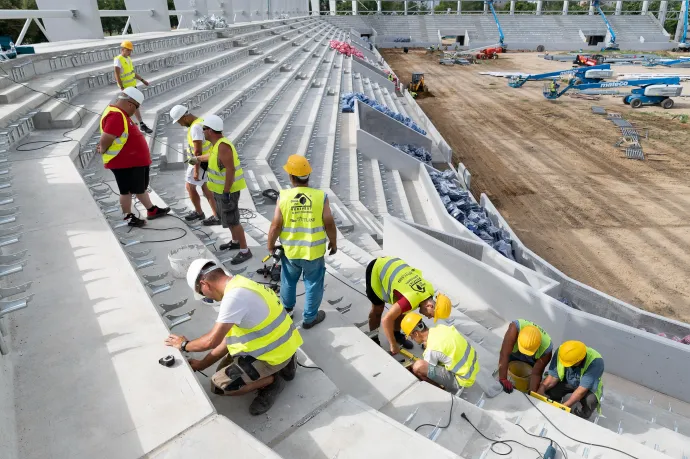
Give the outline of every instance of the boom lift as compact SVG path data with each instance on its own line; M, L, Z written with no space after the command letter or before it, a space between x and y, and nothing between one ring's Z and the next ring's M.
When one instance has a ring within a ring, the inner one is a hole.
M577 90L592 89L607 89L631 87L635 87L630 94L625 96L622 101L626 104L628 104L633 108L638 108L644 105L659 105L665 109L673 108L674 102L670 97L675 96L680 96L682 92L682 88L679 77L666 77L664 78L655 78L635 80L629 80L583 84L576 86ZM564 89L559 91L559 86L555 81L544 86L543 93L544 97L551 100L558 98L571 89L575 87L572 83L567 85Z
M604 50L618 50L619 46L616 42L616 36L614 31L611 25L603 11L600 6L600 0L593 0L592 4L597 10L603 19L605 23L609 33L610 37L610 41L605 46Z
M490 49L496 54L502 52L506 52L507 46L504 42L505 37L499 20L497 15L493 4L493 0L485 0L489 7L491 11L498 30L499 36L499 44L498 49L492 48Z
M681 19L683 20L683 30L681 38L678 44L678 48L672 50L675 51L686 51L690 50L690 44L687 40L688 24L690 4L690 0L684 0L685 14Z
M573 69L533 75L529 75L522 77L511 78L508 85L514 88L520 88L525 82L550 79L571 77L571 81L573 85L579 85L583 83L595 83L607 78L613 77L613 72L610 68L610 64L596 65L598 66L573 68Z

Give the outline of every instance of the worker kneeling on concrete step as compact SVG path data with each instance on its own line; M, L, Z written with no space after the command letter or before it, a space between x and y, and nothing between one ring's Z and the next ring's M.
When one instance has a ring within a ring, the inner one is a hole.
M599 405L603 391L603 384L604 362L602 356L595 350L578 341L566 341L555 351L548 370L548 374L539 387L538 393L571 408L571 413L583 418L588 419Z
M469 387L473 385L480 369L480 366L476 352L464 337L453 326L437 325L432 328L426 326L421 315L410 311L403 319L401 325L402 331L416 342L425 345L425 350L422 359L415 361L412 367L413 373L420 379L442 387L448 392L455 393L462 387Z
M284 310L276 293L265 286L239 275L233 276L227 274L221 266L208 259L198 259L191 263L187 273L187 282L198 298L207 297L220 302L218 318L212 330L200 338L190 341L184 336L171 335L165 340L165 344L187 352L211 351L202 360L190 359L189 363L193 370L202 371L222 359L215 374L211 378L212 390L215 394L233 396L246 394L258 390L258 394L249 407L250 415L261 415L269 410L284 387L284 382L294 379L296 371L296 351L303 342L291 319Z
M390 344L390 352L394 355L400 352L400 344L407 349L412 349L413 345L400 331L400 323L404 314L419 308L419 312L431 319L447 319L450 314L450 299L440 292L434 302L434 287L422 277L422 272L410 266L399 258L389 257L381 257L371 261L367 267L366 274L366 287L367 297L371 303L371 311L369 315L369 331L373 331L380 327L384 308L387 303L392 305L383 319L383 332ZM378 336L372 339L380 344Z
M537 324L523 319L517 319L510 323L508 329L505 334L500 354L498 371L499 375L499 381L506 393L511 393L514 388L513 384L507 377L509 361L522 361L533 367L529 382L529 390L537 392L545 369L552 357L552 344L550 336Z

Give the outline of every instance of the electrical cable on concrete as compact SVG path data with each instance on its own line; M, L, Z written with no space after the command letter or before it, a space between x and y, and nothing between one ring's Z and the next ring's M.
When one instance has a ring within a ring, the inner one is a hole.
M453 394L451 394L451 402L448 421L445 426L439 426L439 428L444 429L450 426L450 425L452 418L452 411L454 403L454 398L455 398ZM420 428L426 426L434 427L434 429L438 425L425 423L426 424L421 424L415 428L415 432ZM463 415L464 417L464 412Z
M529 395L525 393L523 393L528 400L540 413L557 431L570 440L590 446L607 449L613 451L618 452L634 459L640 459L635 456L623 451L609 446L591 443L571 437L558 428L550 419L547 415L543 413L531 399Z
M518 441L514 440L499 440L493 439L488 437L483 433L468 419L467 415L463 412L460 416L464 419L473 427L476 432L480 434L484 438L492 442L490 448L493 453L500 456L508 456L513 452L513 448L508 443L514 443L524 447L524 448L533 450L537 453L539 458L543 459L544 457L536 448L526 445ZM509 450L506 452L500 452L495 450L494 448L497 444L501 444L506 446ZM547 437L539 437L542 438L547 439Z
M299 361L296 357L295 360L298 366L309 369L314 369L322 371L325 375L325 371L321 368L317 366L308 366L301 363Z

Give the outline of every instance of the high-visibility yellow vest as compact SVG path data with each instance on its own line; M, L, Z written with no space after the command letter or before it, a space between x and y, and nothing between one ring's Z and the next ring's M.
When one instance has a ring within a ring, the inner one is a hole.
M203 118L198 118L193 121L188 129L187 136L188 143L189 147L189 151L188 156L191 158L194 154L194 142L191 135L191 130L194 125L199 124L203 122ZM202 140L202 155L205 155L209 153L213 145L207 140Z
M121 83L123 88L132 87L136 86L136 82L134 66L130 57L120 55L117 57L121 65L120 78Z
M538 349L532 357L536 360L542 357L547 348L551 345L551 339L549 335L538 325L530 321L518 319L518 333L524 326L534 326L540 331L541 335L541 343ZM517 340L513 348L513 353L519 353L518 345Z
M584 364L581 371L580 377L582 377L592 362L593 361L598 358L602 358L601 354L597 351L591 348L587 347L587 351ZM600 377L597 388L593 391L598 401L600 402L603 391L603 378ZM565 379L565 368L558 358L557 365L557 371L559 379L562 381ZM599 412L601 412L601 408L599 405Z
M480 367L476 351L472 347L454 326L438 325L429 330L425 352L434 351L444 354L450 360L450 364L443 364L446 369L456 375L456 379L461 387L469 387L473 385Z
M102 154L103 163L106 164L116 156L123 148L128 138L128 117L123 111L116 107L108 105L102 115L100 121L100 131L103 135L103 125L105 117L112 112L116 112L120 113L123 119L124 127L124 132L117 138L116 138L107 151Z
M245 329L235 324L226 335L226 343L231 356L250 356L272 365L279 365L292 357L303 342L302 338L292 321L283 308L277 295L274 291L265 286L237 274L227 284L223 293L227 294L230 290L237 288L247 289L260 295L269 308L269 314L263 321L253 328Z
M231 188L228 192L232 193L247 188L246 184L238 155L234 146L227 138L223 137L216 142L211 148L207 171L208 179L207 185L210 190L217 194L223 194L226 174L225 167L221 168L219 164L218 153L218 148L221 143L227 144L231 147L233 155L235 171L235 177Z
M422 277L421 271L411 267L399 258L387 257L381 257L376 260L371 274L370 285L379 298L390 304L394 303L394 291L396 290L406 298L410 303L413 310L419 307L420 302L434 296L434 291L433 286Z
M306 187L297 187L280 191L279 205L283 220L283 226L280 237L287 259L315 260L325 255L327 244L327 237L323 217L325 195L324 191Z

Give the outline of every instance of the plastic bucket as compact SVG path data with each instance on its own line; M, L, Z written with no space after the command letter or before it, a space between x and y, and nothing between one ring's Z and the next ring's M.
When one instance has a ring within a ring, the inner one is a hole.
M197 259L202 258L206 250L206 248L202 245L189 244L191 245L186 245L173 250L169 253L168 258L171 266L173 277L181 279L186 278L187 271L192 262Z
M516 389L522 392L528 392L529 388L529 383L532 371L532 367L527 363L520 361L511 361L508 366L508 377L513 383Z

